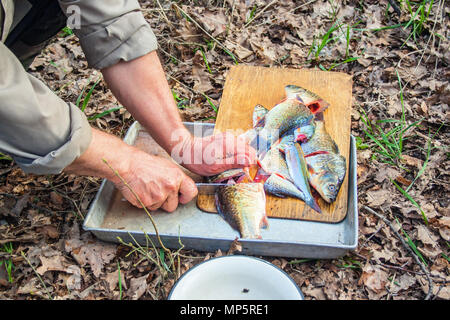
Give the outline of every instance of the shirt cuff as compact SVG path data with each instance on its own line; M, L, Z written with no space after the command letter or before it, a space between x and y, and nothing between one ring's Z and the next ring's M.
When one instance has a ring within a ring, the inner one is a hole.
M20 168L26 173L43 174L57 174L61 173L63 169L69 165L85 151L89 146L92 139L92 130L87 119L80 109L71 103L69 103L70 113L71 130L66 142L56 149L41 157L32 160L30 159L19 157L13 157Z
M136 11L128 13L120 17L110 24L103 28L94 32L81 37L80 42L90 67L98 69L105 68L117 63L121 60L128 61L135 59L157 49L157 40L151 28L141 13Z

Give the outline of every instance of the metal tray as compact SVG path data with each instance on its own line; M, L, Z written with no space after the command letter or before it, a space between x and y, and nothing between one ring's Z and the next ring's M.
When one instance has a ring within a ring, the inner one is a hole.
M356 169L356 153L355 138L351 136L349 167L348 202L347 214L344 220L338 223L329 223L297 220L274 218L269 218L269 228L262 231L263 240L253 239L238 239L242 246L242 254L267 256L330 259L339 257L356 248L358 241L358 219ZM186 205L180 205L174 213L167 213L161 210L153 212L152 216L156 223L161 239L165 246L174 249L180 248L180 240L185 249L212 252L218 249L225 251L229 250L231 244L240 234L234 230L217 214L206 213L198 209L195 199ZM136 241L142 245L147 244L146 236L150 238L155 246L159 246L154 229L148 216L142 210L123 213L121 217L113 222L108 217L113 197L117 193L112 182L104 180L91 205L83 225L83 229L91 232L101 240L119 243L118 237L127 242ZM187 128L197 136L212 134L215 124L199 123L184 123ZM126 143L133 145L139 132L142 128L136 121L129 129L124 139Z

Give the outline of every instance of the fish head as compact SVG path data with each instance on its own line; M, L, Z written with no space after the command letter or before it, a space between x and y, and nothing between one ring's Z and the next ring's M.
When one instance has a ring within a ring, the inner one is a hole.
M285 91L288 98L295 98L303 102L310 110L314 114L322 112L328 108L329 103L324 100L314 93L304 88L294 85L285 85Z
M311 175L310 180L311 184L314 188L326 202L331 203L335 201L337 197L339 191L340 185L339 179L337 175L333 173L324 171L320 173Z

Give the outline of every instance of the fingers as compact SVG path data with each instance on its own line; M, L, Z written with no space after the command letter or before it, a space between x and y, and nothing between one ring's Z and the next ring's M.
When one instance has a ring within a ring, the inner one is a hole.
M196 186L193 180L187 176L185 176L181 183L179 191L179 202L183 204L185 204L189 202L197 195L198 191Z
M168 194L166 201L162 204L161 208L166 211L168 212L172 212L175 211L178 206L179 200L178 196L178 192L172 192Z

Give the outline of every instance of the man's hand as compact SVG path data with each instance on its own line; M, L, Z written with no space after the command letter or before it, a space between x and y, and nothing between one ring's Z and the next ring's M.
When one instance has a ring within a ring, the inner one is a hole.
M160 208L172 213L177 207L179 202L185 204L192 200L197 194L197 189L194 182L174 163L170 160L150 155L132 146L128 145L118 138L93 128L91 145L82 155L66 168L64 172L82 175L88 175L106 178L114 183L128 201L138 207L142 207L134 195L114 172L111 167L123 178L140 199L146 208L153 210ZM103 159L107 161L111 168L104 164Z
M122 61L101 71L109 87L118 100L122 103L133 116L166 151L173 156L175 160L191 171L201 175L213 175L232 168L243 167L256 162L255 150L246 144L242 138L229 133L221 134L203 138L193 138L183 124L162 67L156 52L152 52L148 54L130 61Z
M248 143L245 137L241 135L239 136L229 132L224 132L201 138L193 138L187 139L182 143L172 149L172 157L182 165L191 171L200 175L209 176L234 168L248 167L256 163L257 156L255 151Z
M135 150L128 161L128 168L122 172L121 177L127 182L128 186L116 177L111 179L127 200L134 205L138 207L143 207L130 190L130 188L138 195L144 207L153 210L160 208L168 212L173 212L177 207L179 203L186 204L197 195L197 190L195 184L176 164L169 160L159 157L150 155L140 150Z

